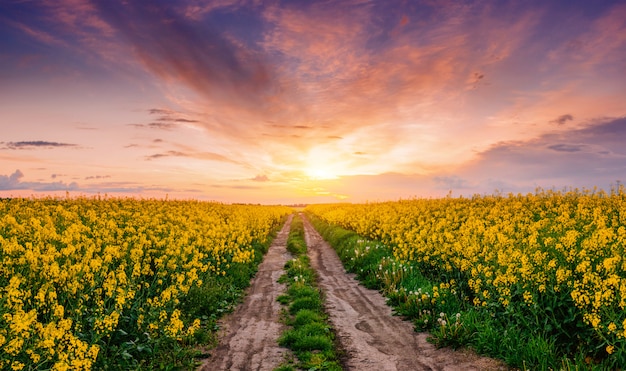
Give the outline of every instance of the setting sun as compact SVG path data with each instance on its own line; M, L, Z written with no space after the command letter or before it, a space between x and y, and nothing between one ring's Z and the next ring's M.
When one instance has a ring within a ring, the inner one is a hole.
M311 167L307 169L305 173L308 178L312 180L320 180L335 179L339 177L330 170L330 169L322 167Z
M345 174L340 167L345 167L344 163L341 160L341 149L333 146L325 145L317 145L309 150L305 160L304 173L309 180L322 180L337 179L340 174Z

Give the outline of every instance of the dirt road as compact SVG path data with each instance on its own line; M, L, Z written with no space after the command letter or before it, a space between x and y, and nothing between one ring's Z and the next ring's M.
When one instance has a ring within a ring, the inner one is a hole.
M290 217L273 242L263 260L242 304L230 315L221 321L220 342L217 348L210 352L211 356L203 362L199 370L206 371L229 370L272 370L284 361L287 349L278 346L277 340L283 329L284 325L280 322L279 317L281 306L277 301L277 297L284 292L285 286L276 282L284 272L283 268L286 262L291 256L286 249L286 244L292 217Z
M448 349L438 349L426 341L427 334L414 332L412 324L394 316L380 293L360 286L353 276L346 273L336 253L304 218L305 235L312 267L318 272L320 288L325 292L327 312L345 353L345 366L347 370L363 371L478 370L506 370L504 366L493 360L479 357L468 351L458 352ZM198 370L205 371L238 370L272 370L284 361L287 350L277 345L277 339L284 328L279 319L281 306L276 299L284 290L285 286L276 282L284 272L284 265L291 256L286 250L286 241L291 223L291 217L277 236L261 264L244 301L231 315L221 321L220 344Z
M346 353L346 369L364 371L369 370L384 371L405 370L497 370L506 368L498 362L487 358L481 358L468 351L459 352L448 349L438 349L426 341L428 334L415 332L411 323L396 316L392 316L391 308L386 305L385 300L379 292L362 287L352 276L346 273L336 253L322 238L305 218L305 235L312 267L316 270L319 276L319 286L325 292L327 309L331 322Z

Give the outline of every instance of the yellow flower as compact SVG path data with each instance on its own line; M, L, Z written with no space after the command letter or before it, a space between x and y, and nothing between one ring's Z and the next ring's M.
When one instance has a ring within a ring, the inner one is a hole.
M5 352L10 355L15 356L20 352L24 343L24 339L19 337L14 337L16 338L11 339L4 348Z
M614 346L612 345L608 345L605 349L608 354L612 354L614 351Z

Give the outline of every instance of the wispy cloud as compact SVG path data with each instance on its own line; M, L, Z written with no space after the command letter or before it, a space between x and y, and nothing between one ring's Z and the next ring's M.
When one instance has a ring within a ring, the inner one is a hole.
M563 152L578 152L583 150L584 146L580 145L566 144L556 144L552 145L550 145L546 148L556 151Z
M8 24L13 26L38 41L48 45L55 46L67 47L69 45L64 41L56 37L50 33L43 30L37 29L26 24L14 21L8 19L4 19Z
M214 161L231 163L236 164L240 164L239 162L222 155L216 153L210 152L185 152L170 150L170 151L149 155L144 158L147 160L153 160L170 157L183 157L195 159L199 160Z
M195 0L188 3L183 10L182 14L187 18L193 20L199 21L207 14L218 9L229 8L238 8L244 5L249 5L248 0L213 0L209 2L199 1Z
M173 121L180 123L198 123L199 121L197 120L181 118L177 118Z
M153 123L143 124L130 124L128 125L133 126L139 128L148 128L153 129L168 130L172 130L178 128L179 126L178 124L169 122L151 122Z
M257 190L261 188L257 186L243 185L231 185L217 184L213 184L209 186L212 188L224 188L240 190Z
M570 114L564 114L555 119L551 121L550 122L550 123L554 123L558 125L563 125L569 121L571 121L575 118Z
M169 109L155 108L150 108L152 109L148 109L148 113L154 115L168 116L172 115L176 113L175 111Z
M93 176L88 176L83 179L88 180L94 180L107 179L112 177L109 175L95 175Z
M570 12L571 21L568 23L571 33L566 41L549 52L548 57L563 69L561 72L583 74L592 72L596 69L601 68L607 72L623 64L623 53L626 42L626 5L622 2L616 2L607 7L591 22L581 13ZM581 29L580 25L585 23L586 27Z
M153 108L148 110L148 113L151 115L157 116L156 120L163 122L170 122L191 123L198 123L198 120L186 118L184 113L168 109Z
M252 181L259 182L268 182L270 180L268 176L266 175L258 175L253 178L251 178Z
M436 184L438 188L450 190L460 190L468 188L471 188L472 185L471 182L458 176L454 175L448 176L435 176L433 179Z
M193 124L197 124L201 122L198 120L189 118L183 113L168 109L153 108L148 110L148 113L152 116L156 116L155 121L145 124L129 124L129 126L133 126L139 128L146 128L166 130L173 130L178 128L182 125Z
M271 70L257 53L232 40L218 30L218 26L205 21L201 24L190 20L181 15L169 2L159 1L148 7L138 3L130 2L93 0L102 18L124 36L133 47L138 58L146 69L166 81L176 81L220 102L224 97L255 103L271 86Z
M167 193L176 192L198 193L201 190L189 188L184 190L171 187L167 187L160 185L155 185L139 184L135 182L101 182L99 183L95 183L88 186L82 186L75 190L88 193L105 193L140 194L154 192L163 192Z
M0 142L0 145L4 145L4 149L18 150L23 149L28 149L43 148L47 149L69 147L79 147L75 144L58 142L44 141L39 140L35 141L29 141L7 142Z

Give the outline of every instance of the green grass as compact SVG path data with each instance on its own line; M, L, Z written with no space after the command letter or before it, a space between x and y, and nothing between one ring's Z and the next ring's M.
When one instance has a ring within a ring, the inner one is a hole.
M306 245L304 237L304 230L301 218L297 214L292 221L291 229L286 248L296 257L285 264L286 273L279 280L287 285L286 293L278 297L278 301L285 306L283 318L288 327L279 338L279 344L292 350L297 358L279 366L275 371L300 370L320 370L337 371L342 370L335 344L334 334L327 320L327 316L323 309L323 303L322 294L317 286L315 272L310 266L308 257L306 255Z
M287 242L287 250L295 256L303 255L306 254L307 248L305 240L304 230L303 223L302 219L296 214L292 221L291 227Z

